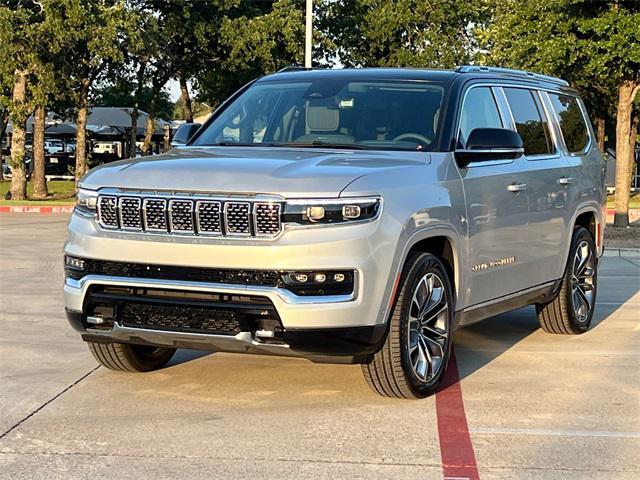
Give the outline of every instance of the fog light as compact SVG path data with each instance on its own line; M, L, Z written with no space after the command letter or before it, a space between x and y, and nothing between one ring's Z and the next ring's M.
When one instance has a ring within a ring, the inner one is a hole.
M338 273L334 275L334 278L335 282L341 283L342 282L345 280L345 275L341 273Z
M361 210L360 206L356 205L345 205L342 209L342 213L344 218L349 219L355 219L359 218L361 214Z
M319 221L323 219L325 215L325 211L324 207L320 206L311 206L306 208L306 214L309 220L314 221Z
M308 281L308 275L306 274L296 274L293 276L296 281L300 283L304 283Z
M78 258L69 256L65 256L65 266L72 269L77 270L85 270L86 263L85 260Z
M326 280L326 275L321 273L317 273L314 277L314 281L318 283L324 283Z

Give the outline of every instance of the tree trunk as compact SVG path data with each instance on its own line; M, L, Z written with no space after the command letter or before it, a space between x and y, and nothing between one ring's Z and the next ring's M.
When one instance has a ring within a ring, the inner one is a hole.
M11 117L13 127L10 164L12 176L11 180L10 193L12 200L22 200L26 199L26 190L27 184L26 180L25 157L25 141L26 133L25 128L27 116L26 111L26 95L27 71L16 72L17 78L14 84L12 95L12 104L17 113Z
M77 186L82 176L88 171L87 160L87 140L86 129L89 106L88 103L88 98L91 79L84 79L82 82L82 87L78 104L78 109L76 117L76 140L75 163L75 182Z
M617 110L616 125L616 166L615 197L615 207L614 226L619 227L627 227L629 224L629 217L628 212L630 196L631 178L631 170L629 165L631 156L629 150L630 146L631 120L632 105L636 91L636 84L630 80L623 80L618 89L619 94Z
M636 112L633 117L629 139L629 150L630 158L629 163L631 179L632 183L634 180L634 176L636 173L636 161L635 150L637 138L639 130L640 122L640 112Z
M604 117L596 117L596 129L597 141L598 147L601 153L604 153L605 147L605 131L606 121Z
M129 135L129 158L135 158L136 154L137 127L138 117L139 115L137 105L133 107L130 115L131 117L131 125Z
M142 148L143 155L147 154L152 144L152 138L155 131L155 117L156 103L155 99L156 93L152 91L152 97L150 101L148 115L146 122L146 125L144 141Z
M181 75L179 79L180 84L182 101L183 101L183 115L185 122L189 123L193 123L193 119L192 104L187 85L186 79Z
M163 152L167 152L171 148L170 139L170 128L168 124L165 124L163 128L163 144L164 142L163 148Z
M39 199L46 198L48 194L45 173L45 151L44 147L45 133L45 122L46 114L44 106L39 106L35 108L33 131L33 160L34 164L33 179L33 197Z
M3 149L5 135L8 122L8 111L4 108L0 114L0 181L4 180L2 167L3 163Z

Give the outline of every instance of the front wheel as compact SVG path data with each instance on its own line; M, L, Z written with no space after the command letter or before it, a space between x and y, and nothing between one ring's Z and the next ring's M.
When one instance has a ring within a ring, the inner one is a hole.
M560 334L581 334L588 330L594 311L597 289L597 264L595 243L593 237L589 231L581 226L574 230L568 259L560 289L554 299L547 304L537 305L536 309L541 328L549 333Z
M112 370L132 372L146 372L156 370L165 366L173 356L176 350L171 348L147 346L118 343L105 343L87 342L90 350L97 362L103 366Z
M446 369L451 352L453 313L453 300L451 283L446 268L440 260L433 255L425 253L417 253L410 256L406 263L401 276L398 296L392 311L387 337L383 346L368 363L362 365L363 374L371 389L384 396L402 398L423 398L435 393Z

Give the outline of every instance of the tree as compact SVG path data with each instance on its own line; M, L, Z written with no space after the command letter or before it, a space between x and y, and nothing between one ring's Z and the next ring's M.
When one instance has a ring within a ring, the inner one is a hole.
M623 0L608 2L595 2L587 0L540 0L536 2L524 2L510 0L496 4L492 22L487 28L479 30L483 48L489 52L483 61L512 67L529 69L566 78L584 94L611 97L614 90L616 117L616 163L615 226L627 226L630 191L630 145L632 104L640 88L640 5L637 1Z
M51 0L50 27L54 33L53 39L60 46L62 64L65 72L66 86L72 93L74 100L74 109L76 124L76 161L75 170L76 182L87 170L87 146L86 125L90 103L96 87L106 76L122 68L125 58L125 52L130 43L136 41L135 19L131 16L125 0Z
M26 136L26 121L32 109L28 96L28 80L33 71L36 61L34 51L32 47L37 38L42 18L42 7L35 2L12 0L0 7L0 45L2 45L2 54L0 58L0 70L3 84L10 89L9 97L5 92L3 103L6 107L13 127L11 147L11 157L10 164L12 175L10 193L12 199L21 200L26 198L25 140Z
M431 68L449 68L469 62L477 45L471 28L484 20L484 2L477 0L462 1L450 0L427 1L421 0L362 0L355 2L324 2L319 5L317 26L321 33L320 43L329 53L316 59L330 64L338 61L347 67L362 66L414 67Z

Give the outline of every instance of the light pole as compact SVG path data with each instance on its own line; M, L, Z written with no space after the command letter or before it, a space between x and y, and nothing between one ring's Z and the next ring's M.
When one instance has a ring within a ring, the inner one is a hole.
M313 20L313 0L306 0L306 12L305 35L305 61L304 65L307 69L312 67L312 42Z

